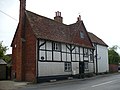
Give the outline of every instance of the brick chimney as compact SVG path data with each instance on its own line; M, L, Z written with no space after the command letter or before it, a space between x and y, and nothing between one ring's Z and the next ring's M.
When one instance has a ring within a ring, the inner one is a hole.
M20 63L19 70L18 72L20 72L16 74L16 79L19 81L24 81L25 79L25 64L24 66L25 60L25 23L26 25L25 20L26 20L25 17L26 19L25 15L26 5L26 0L19 0L20 2L19 18L19 27L20 35L19 39L22 41L19 42L19 46L20 50L19 53L20 55L18 61L19 59L19 65Z
M80 14L77 18L77 22L81 21L81 16Z
M20 6L19 17L19 21L22 21L24 19L26 6L26 0L19 0L20 2Z
M61 16L61 12L58 11L54 13L57 15L54 17L55 22L56 21L62 23L63 22L63 18Z

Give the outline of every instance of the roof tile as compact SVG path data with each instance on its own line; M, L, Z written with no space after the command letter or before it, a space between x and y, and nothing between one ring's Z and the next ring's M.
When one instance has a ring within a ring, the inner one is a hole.
M89 47L92 48L92 45L89 39L89 37L86 30L85 29L84 25L82 21L78 22L75 23L70 25L66 25L62 23L60 23L56 21L40 15L34 13L29 11L26 11L26 14L31 26L34 33L37 38L50 40L55 41L62 42L66 43L73 44L85 47ZM83 31L85 35L85 39L81 39L79 35L81 30L82 31Z
M88 32L90 38L93 43L95 43L109 47L108 46L102 39L101 39L97 37L97 36L90 32Z

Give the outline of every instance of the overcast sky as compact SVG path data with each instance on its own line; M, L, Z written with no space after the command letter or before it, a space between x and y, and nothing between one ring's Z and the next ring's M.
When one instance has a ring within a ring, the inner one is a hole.
M108 44L109 47L113 47L111 46L116 45L120 46L120 32L119 34L120 28L120 0L25 0L27 1L27 5L26 6L27 10L31 11L43 16L53 19L56 11L60 11L62 15L63 19L63 23L67 24L71 24L76 22L77 18L79 15L80 14L83 21L88 32L92 32L93 33L103 40L104 42ZM15 32L16 28L18 24L19 16L19 0L0 0L0 41L4 41L3 42L4 45L9 47L9 51L8 49L7 53L12 53L10 46Z

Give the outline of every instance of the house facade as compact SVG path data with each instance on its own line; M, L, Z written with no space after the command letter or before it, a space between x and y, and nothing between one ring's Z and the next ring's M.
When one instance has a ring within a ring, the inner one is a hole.
M102 73L109 72L109 68L108 57L108 46L103 40L99 38L95 35L92 33L88 32L90 38L92 42L95 49L94 52L94 56L95 70L96 75L97 74Z
M65 79L71 77L75 77L79 78L82 74L89 73L94 73L94 48L92 44L91 40L85 27L83 21L82 22L80 15L77 19L77 22L74 23L69 25L63 24L63 17L61 16L61 12L57 11L53 20L46 17L36 14L25 9L26 4L26 0L20 0L20 14L19 23L17 28L11 45L12 47L12 77L16 79L18 81L23 81L40 82L59 79Z

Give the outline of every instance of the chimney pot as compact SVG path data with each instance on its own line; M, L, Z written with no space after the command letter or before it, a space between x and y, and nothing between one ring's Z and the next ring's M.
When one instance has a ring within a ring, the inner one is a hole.
M61 16L61 12L58 11L54 13L57 15L54 17L55 22L56 21L62 23L63 22L63 18Z
M77 16L77 21L81 21L81 16L80 14L78 18Z

